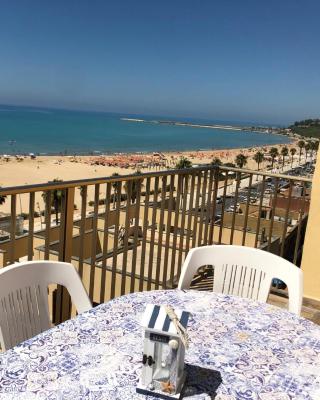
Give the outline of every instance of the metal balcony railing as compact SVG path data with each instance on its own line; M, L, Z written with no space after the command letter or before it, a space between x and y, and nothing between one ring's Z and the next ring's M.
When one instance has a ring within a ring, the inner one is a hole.
M23 260L48 259L72 262L76 267L93 302L99 303L130 292L172 287L176 285L185 256L190 248L210 244L237 244L262 248L280 255L297 264L300 260L310 200L311 180L307 178L268 174L254 171L223 167L204 166L188 169L162 171L151 173L15 187L1 188L0 193L11 205L11 213L6 219L7 227L0 241L0 267ZM54 287L49 290L53 320L59 322L68 318L74 312L69 297L61 287ZM17 230L17 218L21 222L21 214L24 218L23 229ZM29 210L23 210L21 204L26 204L27 199Z

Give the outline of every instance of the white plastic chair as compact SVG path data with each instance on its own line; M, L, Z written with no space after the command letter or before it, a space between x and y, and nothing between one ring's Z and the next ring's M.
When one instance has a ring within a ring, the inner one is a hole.
M289 294L289 311L300 315L302 303L303 289L303 274L301 270L293 264L286 260L274 254L261 250L242 246L224 245L214 245L195 248L190 250L183 265L178 287L180 289L185 289L189 288L192 280L199 267L211 264L214 268L214 276L213 291L215 292L243 297L264 302L268 301L267 300L273 278L277 278L286 283Z
M48 305L48 284L58 284L63 286L67 289L76 308L79 314L92 308L92 305L80 278L76 270L72 264L62 262L42 261L32 261L12 265L4 268L0 272L0 340L2 351L14 346L19 343L44 331L51 327Z

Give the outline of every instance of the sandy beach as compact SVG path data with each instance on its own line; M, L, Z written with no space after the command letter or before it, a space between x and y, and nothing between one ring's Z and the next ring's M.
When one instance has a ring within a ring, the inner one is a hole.
M21 157L18 159L13 156L6 159L2 156L0 160L0 186L5 187L43 183L57 179L66 181L71 180L90 178L105 177L110 176L115 173L122 175L131 174L138 170L142 172L156 171L174 167L181 157L186 157L195 165L210 163L216 157L220 158L223 163L230 162L234 162L236 155L242 153L248 156L248 162L246 168L257 170L257 164L252 158L259 149L267 155L270 147L278 147L279 151L283 145L256 147L244 149L234 149L199 151L173 152L144 154L120 154L101 156L38 156L34 159L27 157ZM28 212L28 197L22 195L18 207L18 212ZM0 212L10 212L10 202L6 201L0 208ZM80 207L80 194L77 190L75 201L77 206ZM260 166L260 170L265 169L271 162L266 160ZM43 199L36 199L41 209L43 209ZM293 147L297 147L294 142L287 145L288 148ZM290 162L289 156L286 162Z

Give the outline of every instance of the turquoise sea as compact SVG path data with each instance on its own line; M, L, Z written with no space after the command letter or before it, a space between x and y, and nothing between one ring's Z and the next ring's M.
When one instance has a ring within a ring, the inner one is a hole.
M282 136L262 133L192 127L125 121L120 118L140 118L150 120L165 120L169 118L153 116L132 115L48 109L7 106L0 106L0 154L19 154L32 152L39 154L80 154L122 152L137 152L183 150L214 149L248 147L270 144L288 143L289 139ZM179 118L175 119L196 123L233 124L229 121L208 121L192 119ZM171 116L169 120L175 120Z

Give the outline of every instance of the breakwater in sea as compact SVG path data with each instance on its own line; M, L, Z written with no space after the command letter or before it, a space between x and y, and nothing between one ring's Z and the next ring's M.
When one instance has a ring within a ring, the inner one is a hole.
M268 133L279 134L280 130L279 128L272 128L265 126L246 126L218 124L200 123L195 123L183 121L165 120L155 120L135 118L122 117L121 120L131 122L135 122L166 125L181 126L197 128L228 130L250 132L257 132Z

